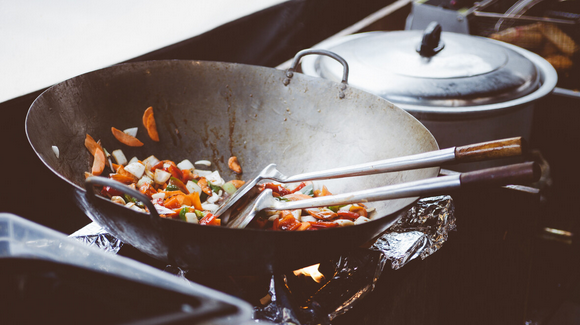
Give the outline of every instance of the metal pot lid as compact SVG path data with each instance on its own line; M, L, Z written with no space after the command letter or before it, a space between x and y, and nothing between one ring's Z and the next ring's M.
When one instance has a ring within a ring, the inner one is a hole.
M439 25L435 23L429 26L426 31L371 32L353 35L333 44L327 49L343 57L350 66L349 85L374 93L398 104L446 107L460 107L491 104L509 101L530 94L540 87L540 74L534 63L519 53L499 43L481 37L445 32L441 32ZM312 70L305 66L306 60L302 64L304 72L313 71L315 75L340 82L343 70L341 65L331 58L319 56L310 61Z

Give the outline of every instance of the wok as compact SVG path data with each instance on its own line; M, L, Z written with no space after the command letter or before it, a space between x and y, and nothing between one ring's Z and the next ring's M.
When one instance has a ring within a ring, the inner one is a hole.
M152 154L159 158L177 161L207 159L213 162L211 169L217 169L224 179L244 179L229 170L226 160L233 155L237 156L246 176L254 173L274 161L283 172L290 174L339 167L439 149L437 143L427 129L411 115L382 98L347 86L347 71L346 64L343 84L271 68L219 62L167 60L122 64L81 75L53 86L40 95L31 106L26 119L26 131L30 144L45 165L74 188L76 203L89 217L121 240L156 258L178 266L205 272L236 274L262 274L295 269L316 263L367 242L396 221L417 198L407 198L373 203L376 213L372 221L362 225L305 232L280 232L205 226L170 219L154 218L92 195L84 189L84 172L91 170L92 156L84 147L85 133L101 140L106 150L122 149L127 157L145 158ZM347 192L437 176L440 168L425 168L416 170L324 181L325 185L334 193ZM143 147L131 148L121 144L111 134L111 126L121 129L139 126L138 138L145 143ZM141 122L142 111L153 105L161 142L150 141ZM61 153L58 159L52 150L56 145Z

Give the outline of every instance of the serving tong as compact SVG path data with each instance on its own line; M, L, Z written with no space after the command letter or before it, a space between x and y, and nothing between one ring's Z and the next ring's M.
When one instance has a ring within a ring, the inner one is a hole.
M392 199L442 194L456 189L485 185L504 185L535 181L539 179L541 172L539 165L534 162L522 163L445 176L430 178L404 183L390 185L381 187L342 194L317 197L303 200L287 202L277 200L272 194L272 189L264 189L250 204L246 204L244 208L227 222L226 226L230 228L245 228L259 212L266 209L273 210L288 210L301 209L369 202Z
M526 150L525 142L520 136L468 145L451 147L450 148L372 162L288 176L284 175L276 168L276 164L271 164L265 167L223 202L221 206L214 214L222 219L222 223L229 227L244 228L251 220L244 220L251 217L239 219L244 214L236 212L241 210L237 202L247 195L260 181L269 180L281 183L289 183L359 176L439 166L447 164L481 161L522 155ZM251 206L273 209L278 210L279 204L274 204L265 199L268 194L261 194ZM369 195L379 189L373 189L365 191ZM306 204L302 202L296 206L301 206ZM246 205L245 211L250 208ZM257 193L253 192L254 198Z

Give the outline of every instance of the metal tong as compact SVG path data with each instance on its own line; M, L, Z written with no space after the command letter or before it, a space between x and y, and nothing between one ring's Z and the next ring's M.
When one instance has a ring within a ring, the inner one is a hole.
M232 228L245 228L259 212L266 209L275 210L290 210L350 204L419 196L434 195L445 193L462 188L490 185L501 185L525 183L538 180L541 174L539 164L532 162L517 164L446 176L430 178L404 183L390 185L377 188L336 195L325 196L304 200L288 202L279 201L272 196L272 189L267 189L261 192L251 203L246 205L240 212L230 219L226 226Z
M526 150L525 141L520 137L510 138L450 148L372 162L337 168L288 176L284 175L276 168L276 164L271 164L267 166L224 201L214 215L222 217L222 223L227 224L231 222L230 215L233 206L262 180L270 180L282 183L288 183L359 176L439 166L447 164L470 162L517 156L522 155Z

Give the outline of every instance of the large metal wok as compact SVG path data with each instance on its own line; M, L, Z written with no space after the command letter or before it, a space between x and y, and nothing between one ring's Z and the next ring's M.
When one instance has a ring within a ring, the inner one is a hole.
M215 62L189 61L153 61L118 65L79 76L53 86L38 97L30 108L26 122L26 130L29 141L40 158L54 173L73 186L77 203L88 216L123 241L154 257L175 265L205 271L244 274L272 273L307 266L367 242L397 220L417 198L400 199L373 203L377 213L372 221L362 225L324 230L299 232L278 232L196 225L172 219L154 218L89 194L84 189L85 171L90 171L93 158L84 146L85 133L102 140L102 145L110 151L121 148L129 158L136 156L142 160L152 154L161 159L181 160L187 158L191 160L206 159L212 161L224 179L244 178L273 162L287 174L299 173L355 164L439 149L437 143L427 129L412 116L380 97L331 81L264 67ZM437 176L439 167L326 181L325 185L335 194ZM144 142L144 147L130 148L119 143L111 133L111 126L121 129L139 126L138 138ZM153 105L161 141L157 144L148 138L141 122L143 110ZM237 156L245 173L239 177L228 169L227 161L231 155ZM59 158L53 153L52 146L59 147Z

